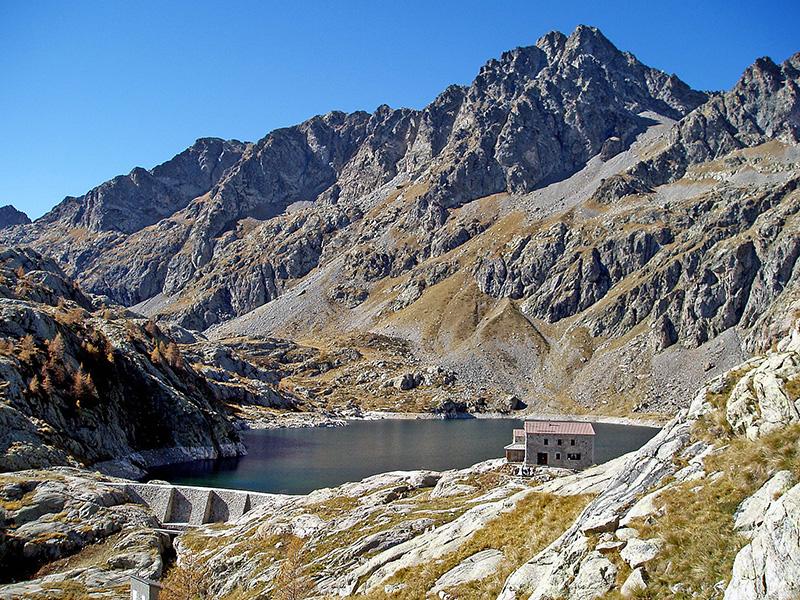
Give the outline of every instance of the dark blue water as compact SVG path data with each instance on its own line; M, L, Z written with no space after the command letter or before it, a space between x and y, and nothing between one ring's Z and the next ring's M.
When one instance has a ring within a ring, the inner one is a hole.
M348 427L257 430L243 432L242 436L248 450L248 456L231 459L196 461L152 469L151 477L188 485L244 489L266 492L304 494L319 488L335 486L386 471L423 469L442 470L467 467L484 460L503 456L503 447L511 442L513 428L522 426L522 421L510 419L464 419L460 420L404 420L352 421ZM656 428L595 423L595 460L600 463L639 448L658 432Z

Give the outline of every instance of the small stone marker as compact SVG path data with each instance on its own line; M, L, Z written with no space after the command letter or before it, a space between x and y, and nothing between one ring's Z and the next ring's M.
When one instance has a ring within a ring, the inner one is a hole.
M131 576L130 580L131 586L131 600L158 600L159 594L162 587L161 584L136 576Z

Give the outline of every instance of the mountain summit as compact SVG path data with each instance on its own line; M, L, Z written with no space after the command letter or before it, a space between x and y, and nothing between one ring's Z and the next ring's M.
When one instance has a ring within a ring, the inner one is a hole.
M777 315L796 298L796 155L800 118L798 54L781 65L759 58L730 92L706 94L616 48L597 28L580 26L568 36L555 31L486 63L469 86L450 86L421 111L380 106L375 112L329 113L269 134L254 144L203 138L167 163L112 179L78 198L68 198L35 223L4 229L0 237L6 244L27 245L52 256L85 289L153 317L221 339L312 338L321 350L361 349L363 339L384 336L407 348L406 358L456 372L457 388L424 400L429 406L472 397L478 392L516 394L537 407L594 409L609 401L620 410L673 411L683 389L735 362L758 343L752 332L780 331ZM359 391L369 398L382 394L379 382L365 375ZM636 377L620 381L617 364L628 364ZM675 368L686 372L686 382L673 384ZM365 366L359 361L350 366L356 379Z

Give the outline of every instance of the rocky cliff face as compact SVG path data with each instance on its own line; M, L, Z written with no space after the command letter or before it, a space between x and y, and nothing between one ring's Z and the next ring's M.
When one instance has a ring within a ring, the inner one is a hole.
M581 26L568 36L554 32L487 63L469 86L451 86L422 111L381 107L373 113L330 113L270 134L255 144L203 140L165 165L117 178L76 199L68 199L36 223L2 230L0 240L44 250L85 288L161 320L208 333L213 338L314 338L320 352L340 350L352 336L380 334L410 345L416 362L457 372L464 393L517 394L539 409L673 412L692 386L736 363L766 333L781 335L780 316L797 296L798 56L778 65L760 58L729 92L706 95L620 51L595 28ZM616 378L618 364L628 364L635 377ZM675 384L677 370L687 376Z
M182 346L152 322L139 318L119 307L107 306L83 292L51 261L31 251L5 251L0 254L0 370L4 384L0 396L0 472L62 464L83 465L135 475L148 466L183 460L236 455L244 451L228 415L226 404L292 407L292 400L275 390L276 374L247 362L233 350L194 336L178 337Z
M769 57L760 58L746 70L733 89L725 93L712 95L707 102L681 120L671 132L668 146L651 158L641 161L627 172L632 181L621 175L600 187L599 194L607 199L633 193L620 188L620 179L637 189L648 186L660 185L681 177L689 165L716 159L739 149L756 146L774 139L796 145L800 140L800 93L797 82L800 77L800 54L796 54L777 66Z

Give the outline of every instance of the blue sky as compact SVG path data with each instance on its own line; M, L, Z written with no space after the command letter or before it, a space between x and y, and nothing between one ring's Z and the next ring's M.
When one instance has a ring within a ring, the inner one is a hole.
M800 2L781 1L603 2L407 1L270 2L73 0L66 2L0 0L0 204L10 203L38 218L66 195L79 195L101 182L139 165L149 168L172 157L199 137L210 136L255 140L277 127L290 125L331 109L372 111L379 105L423 107L450 83L469 83L485 61L512 47L532 44L545 32L556 29L569 33L579 23L598 26L619 48L634 52L643 62L677 74L696 89L727 89L756 57L767 55L779 62L800 49Z

